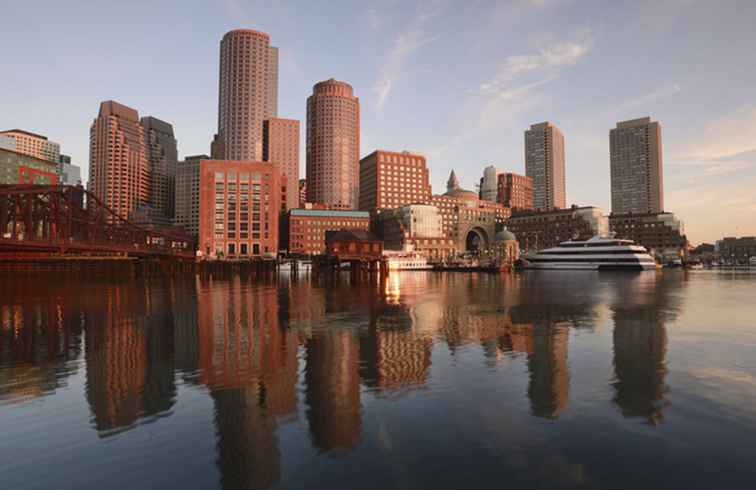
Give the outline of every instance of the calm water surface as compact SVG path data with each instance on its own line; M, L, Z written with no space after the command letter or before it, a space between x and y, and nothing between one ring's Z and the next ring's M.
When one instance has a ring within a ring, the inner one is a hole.
M51 276L40 280L0 277L0 489L303 488L753 488L756 483L756 274L676 272L631 274L542 272L508 276L461 274L401 273L384 284L350 285L348 279L328 284L285 278L265 283L244 280L97 280L85 282Z

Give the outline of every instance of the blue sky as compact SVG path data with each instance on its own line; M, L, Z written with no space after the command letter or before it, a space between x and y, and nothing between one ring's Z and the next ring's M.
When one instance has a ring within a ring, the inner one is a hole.
M266 31L280 51L279 116L305 120L305 102L315 82L332 77L351 83L362 104L362 156L377 148L418 151L427 155L434 191L441 192L452 167L466 187L472 188L486 165L523 173L523 131L532 123L551 120L560 127L566 138L568 202L610 209L608 131L620 120L649 116L662 122L665 166L665 208L681 216L692 241L714 240L724 235L756 234L756 2L695 0L605 1L555 0L469 1L281 2L238 0L202 1L63 1L21 2L3 10L0 128L17 127L46 134L87 171L89 127L101 100L113 99L174 124L181 155L207 153L217 120L218 45L224 32L242 26Z

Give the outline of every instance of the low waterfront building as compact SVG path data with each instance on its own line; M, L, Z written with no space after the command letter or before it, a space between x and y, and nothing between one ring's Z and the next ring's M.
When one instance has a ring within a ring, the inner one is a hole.
M344 259L355 259L380 260L383 256L383 242L371 232L363 230L339 230L326 232L326 254L337 256Z
M683 223L671 213L613 214L609 218L610 230L615 234L616 238L629 239L647 248L651 254L664 260L677 260L686 257L688 243L685 233Z
M521 249L526 253L556 246L561 242L573 239L585 240L597 235L606 236L609 231L608 221L601 209L592 206L580 207L574 205L570 208L545 211L534 210L526 211L515 211L507 222L507 228L516 235Z
M315 255L324 253L326 245L326 233L341 230L355 230L368 231L370 224L370 213L363 211L357 211L333 209L329 209L325 206L315 206L309 205L309 209L292 209L286 214L282 228L282 243L287 244L287 249L290 254L296 254Z
M26 154L6 149L0 148L0 184L36 184L53 185L58 183L58 168L56 163L48 160L39 158Z
M499 174L497 180L497 191L496 202L500 203L506 207L512 209L529 210L534 208L533 199L533 179L527 176L509 172Z
M464 251L478 252L490 248L497 229L502 227L510 215L510 210L501 204L480 199L478 194L472 191L462 189L453 169L447 184L447 193L440 195L432 195L428 204L436 207L441 215L444 236L452 241L457 252Z
M444 235L442 218L437 207L430 205L421 205L413 204L390 210L383 210L374 214L371 221L371 229L383 240L385 249L390 250L408 252L417 252L431 259L439 259L453 255L457 251L454 241Z
M382 150L376 150L360 160L360 186L359 209L365 211L376 209L396 208L408 204L427 202L431 194L431 187L429 181L429 174L425 157L421 155L408 152L393 152Z
M279 239L279 217L283 200L283 179L275 165L266 162L223 160L200 160L199 232L199 251L210 258L271 256L277 254Z
M756 237L752 236L747 236L738 238L734 237L726 237L716 242L715 247L719 257L727 263L734 264L747 264L752 257L756 257Z

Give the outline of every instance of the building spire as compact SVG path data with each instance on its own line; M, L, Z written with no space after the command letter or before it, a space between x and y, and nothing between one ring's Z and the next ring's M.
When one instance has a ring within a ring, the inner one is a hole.
M449 192L460 189L460 184L458 179L455 174L454 170L452 169L449 179L447 183L447 192Z

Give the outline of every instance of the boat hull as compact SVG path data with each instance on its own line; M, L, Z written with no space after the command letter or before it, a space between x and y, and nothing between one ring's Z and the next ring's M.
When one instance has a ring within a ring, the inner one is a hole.
M542 262L530 263L524 267L530 270L589 270L593 271L614 270L639 271L656 269L655 264L651 263L618 263L614 264L610 263L568 262L561 262L557 263L553 262L546 263Z

